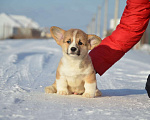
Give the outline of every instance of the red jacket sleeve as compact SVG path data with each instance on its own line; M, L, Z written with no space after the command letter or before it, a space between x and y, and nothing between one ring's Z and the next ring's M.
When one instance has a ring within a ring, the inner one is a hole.
M129 50L140 40L147 27L150 17L150 1L148 0L127 0L127 4L123 13L120 23L117 27L115 31L109 36L104 39L99 46L93 49L89 54L91 57L93 64L94 67L97 73L98 73L101 75L107 70L116 62Z

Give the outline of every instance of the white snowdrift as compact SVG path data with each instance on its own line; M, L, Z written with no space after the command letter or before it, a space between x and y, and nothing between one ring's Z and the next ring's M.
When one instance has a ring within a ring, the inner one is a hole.
M0 119L3 120L142 120L150 120L150 101L146 93L145 89L145 85L148 74L150 74L150 55L144 53L140 51L130 51L116 64L111 68L101 77L97 74L98 87L103 93L102 97L89 99L76 95L65 96L61 96L56 94L44 94L44 87L50 85L54 82L55 78L55 74L58 63L62 55L60 47L52 40L10 40L0 41Z

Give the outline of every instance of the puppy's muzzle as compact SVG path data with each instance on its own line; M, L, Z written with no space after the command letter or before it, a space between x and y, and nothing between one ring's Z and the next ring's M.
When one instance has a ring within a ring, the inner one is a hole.
M75 47L71 47L70 50L70 55L78 55L79 57L80 53L80 50L79 49Z
M74 52L78 49L74 47L71 47L71 51Z

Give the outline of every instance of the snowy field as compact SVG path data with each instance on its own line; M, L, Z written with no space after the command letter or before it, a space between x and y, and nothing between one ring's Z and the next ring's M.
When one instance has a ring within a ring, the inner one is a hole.
M88 99L77 95L63 96L55 94L44 94L44 88L49 85L53 83L55 79L55 75L58 63L62 55L60 47L52 40L8 40L0 41L0 120L150 120L150 100L147 95L145 89L145 83L149 73L150 75L150 54L140 51L135 51L131 50L118 62L101 77L97 74L98 87L102 92L102 97Z

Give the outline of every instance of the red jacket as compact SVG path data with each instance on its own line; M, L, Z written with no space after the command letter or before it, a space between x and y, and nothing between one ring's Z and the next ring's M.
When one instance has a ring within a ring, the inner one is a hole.
M95 48L89 53L91 57L93 64L94 67L97 73L98 73L101 75L107 70L116 62L129 50L140 40L147 27L150 17L150 1L148 0L127 0L127 6L126 6L122 16L121 19L120 23L117 27L115 31L109 36L104 39L99 46Z

